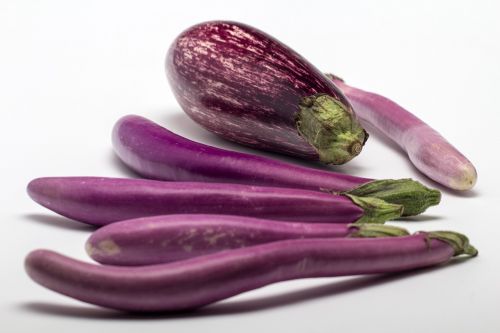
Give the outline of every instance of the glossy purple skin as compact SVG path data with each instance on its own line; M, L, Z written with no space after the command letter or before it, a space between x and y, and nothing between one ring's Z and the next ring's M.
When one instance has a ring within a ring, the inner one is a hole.
M192 119L207 129L229 140L260 149L272 151L300 157L305 159L318 160L319 156L316 150L297 132L296 121L299 105L304 97L322 93L332 96L351 110L350 105L340 91L317 69L297 53L274 38L255 28L237 22L214 21L196 25L184 31L172 44L166 57L166 73L171 87L181 107Z
M348 191L374 180L349 175L303 167L254 155L230 151L209 146L186 139L147 119L139 116L130 115L122 118L115 124L112 137L114 150L121 160L128 166L142 176L149 178L166 180L232 183L266 186L286 187L339 192Z
M251 246L280 240L308 238L331 238L346 237L357 231L357 227L346 224L314 223L299 223L278 221L226 215L181 214L149 217L129 220L115 223L105 226L95 231L88 240L86 246L88 254L99 263L109 265L133 266L158 264L176 261L227 250Z
M343 92L347 96L362 124L374 127L396 143L408 154L409 158L416 168L433 180L449 188L456 190L469 190L475 185L477 178L477 173L474 166L469 160L434 129L417 117L394 102L384 97L374 93L364 91L348 85L339 79L332 77L333 81Z
M454 255L454 250L448 243L435 239L428 239L424 233L411 236L399 237L359 239L354 238L285 240L244 248L226 251L167 264L131 267L109 266L95 265L75 260L48 250L39 250L31 252L26 259L25 266L28 274L36 282L52 290L79 300L101 306L120 310L144 312L163 311L180 311L198 308L244 292L282 281L302 278L325 277L396 272L420 268L445 263Z
M96 177L48 177L32 180L28 186L28 193L34 201L64 216L83 222L99 226L122 220L148 216L174 214L215 214L248 216L289 221L315 222L353 223L363 216L364 211L347 197L308 190L228 184L184 182L168 182L151 180Z

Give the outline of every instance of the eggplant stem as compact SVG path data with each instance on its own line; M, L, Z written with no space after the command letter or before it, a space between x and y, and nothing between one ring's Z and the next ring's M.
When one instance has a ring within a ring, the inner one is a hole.
M381 199L387 202L404 206L403 216L412 216L417 215L423 212L429 207L439 204L441 197L441 193L437 190L429 188L417 181L408 178L406 179L393 179L375 180L359 186L351 190L341 193L364 197L372 197Z
M299 105L300 110L297 116L296 125L298 131L317 151L321 161L330 164L342 164L347 162L359 154L361 151L367 135L366 133L352 113L349 108L331 96L324 94L319 94L305 97Z
M468 237L462 234L456 232L450 231L435 231L426 233L429 239L437 239L445 242L452 246L454 250L454 256L458 256L463 254L469 256L474 257L478 255L478 250L473 246L469 242Z
M406 236L410 233L404 228L394 226L377 224L371 223L367 223L365 224L352 224L349 226L355 227L357 230L351 233L348 237L357 238L370 238L391 237L395 237Z
M356 225L367 223L376 223L383 224L385 221L395 219L402 216L404 209L402 205L392 204L380 199L372 197L359 197L354 195L348 194L344 194L348 197L357 205L362 208L364 212L362 217L355 222Z

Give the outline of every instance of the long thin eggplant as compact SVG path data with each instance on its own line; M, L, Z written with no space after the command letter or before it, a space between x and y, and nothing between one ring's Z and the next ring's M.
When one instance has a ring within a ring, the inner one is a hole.
M440 192L426 187L420 183L411 179L390 179L376 180L304 167L259 156L220 149L192 141L175 134L148 119L138 116L130 115L122 118L114 126L112 139L115 152L124 163L143 177L161 180L230 183L264 186L298 188L323 191L340 194L345 193L354 195L375 197L391 203L404 205L403 216L419 215L430 206L438 204L440 200Z
M477 180L477 173L473 164L459 151L435 130L419 118L388 98L350 86L341 79L331 74L327 74L347 97L354 107L357 115L362 123L375 128L397 144L407 153L410 160L418 170L435 181L453 190L469 190L474 186Z
M25 260L26 271L33 280L45 287L62 294L88 303L120 310L142 312L178 311L195 309L233 296L277 282L302 278L325 277L398 272L437 265L448 262L452 257L463 254L474 256L478 253L469 243L465 236L451 232L432 232L400 237L368 238L314 239L286 240L222 252L166 264L130 267L95 265L76 260L48 250L37 250L30 253Z
M181 107L192 119L207 129L229 140L257 148L324 162L330 164L343 164L359 154L368 136L357 120L348 101L329 79L300 55L274 38L259 30L241 23L222 21L214 21L196 25L182 32L171 45L166 58L166 72L171 87Z
M369 237L398 236L408 235L407 230L394 226L375 224L351 224L307 223L276 221L239 216L194 214L181 214L177 215L156 216L122 221L105 226L94 231L86 244L86 250L90 257L102 264L127 266L148 265L178 261L222 251L289 239L316 238Z
M289 221L348 223L382 222L401 216L403 209L402 205L390 204L380 199L368 197L357 197L353 195L333 195L321 192L296 189L229 184L182 182L167 182L151 180L89 177L48 177L35 179L28 184L28 194L38 203L64 216L83 222L99 226L123 220L157 215L178 214L216 214L249 216Z

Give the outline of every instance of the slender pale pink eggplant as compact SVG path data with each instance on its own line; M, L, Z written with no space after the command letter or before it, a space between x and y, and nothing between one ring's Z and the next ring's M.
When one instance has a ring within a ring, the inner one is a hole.
M348 98L361 122L372 126L399 145L408 155L412 163L424 174L438 183L455 190L467 190L473 187L477 179L477 171L471 162L434 129L417 117L394 102L382 96L361 90L348 85L341 79L329 73L329 76Z
M95 265L72 259L48 250L37 250L30 253L25 260L26 271L33 280L51 290L88 303L119 310L143 312L178 311L194 309L255 289L277 282L302 278L324 277L401 272L445 263L454 256L465 254L474 256L478 253L469 243L465 236L451 232L432 232L400 237L366 238L313 239L286 240L221 252L166 264L130 267Z
M166 72L171 87L181 107L192 119L207 129L229 140L253 147L333 164L343 164L359 154L368 136L357 120L348 101L329 79L300 55L274 38L255 28L237 22L215 21L196 25L182 32L171 45L166 58Z
M86 244L87 254L101 264L129 266L158 264L188 259L194 257L232 249L245 247L287 239L318 238L362 237L402 236L409 233L404 229L392 226L376 224L343 224L286 222L252 218L239 216L195 214L195 215L182 214L150 217L135 219L114 223L103 227L95 231L88 240Z
M322 191L340 194L345 193L354 195L375 197L391 203L404 205L403 216L419 215L430 206L438 204L440 200L440 192L426 187L416 181L409 179L390 179L376 180L304 167L259 156L220 149L192 141L175 134L148 119L138 116L131 115L121 118L114 127L112 139L115 152L124 163L143 177L162 180L231 183L265 186L297 188Z
M333 195L321 192L296 189L229 184L182 182L168 182L151 180L89 177L49 177L32 180L28 186L28 194L38 203L66 217L97 226L128 219L158 215L177 214L216 214L249 216L279 220L310 222L356 223L381 222L401 216L403 208L401 205L391 204L380 199L368 197L357 197L353 195Z

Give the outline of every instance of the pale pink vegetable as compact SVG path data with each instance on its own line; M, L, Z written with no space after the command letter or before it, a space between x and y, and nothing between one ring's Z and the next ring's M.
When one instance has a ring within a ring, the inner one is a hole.
M382 96L361 90L348 85L342 80L334 75L328 74L337 87L341 89L353 107L362 124L372 126L398 144L408 155L412 163L424 174L438 183L455 190L467 190L473 187L477 179L476 169L469 160L436 131L420 119L394 102Z

